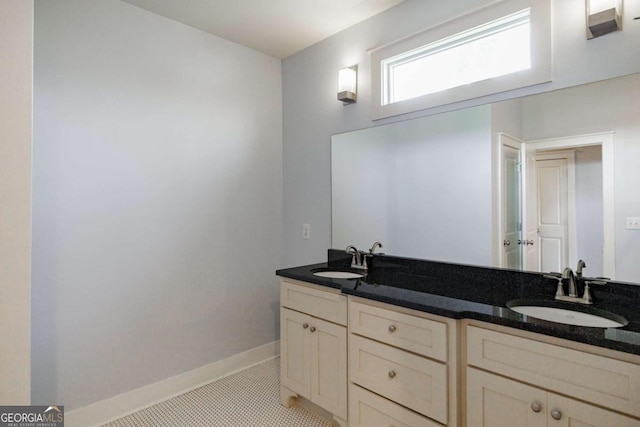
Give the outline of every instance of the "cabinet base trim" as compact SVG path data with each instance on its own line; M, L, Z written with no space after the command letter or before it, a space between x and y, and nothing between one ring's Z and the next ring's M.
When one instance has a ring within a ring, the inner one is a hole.
M280 397L282 405L288 408L297 405L313 413L328 422L333 424L335 426L344 427L348 427L348 423L347 420L343 419L319 406L308 399L301 396L300 395L284 386L280 386Z

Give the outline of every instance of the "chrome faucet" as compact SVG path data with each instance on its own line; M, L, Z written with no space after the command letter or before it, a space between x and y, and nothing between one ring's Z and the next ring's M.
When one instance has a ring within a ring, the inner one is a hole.
M582 259L578 261L577 269L575 273L577 278L582 278L583 274L582 272L583 268L587 268L585 263Z
M362 269L367 270L367 265L362 253L353 245L349 245L345 250L346 253L352 254L352 259L351 268Z
M562 275L562 279L567 279L568 281L568 291L569 297L577 297L576 276L573 271L570 267L566 267L568 268L565 268ZM582 275L581 271L580 273L580 277Z
M352 254L351 268L366 270L368 269L367 258L372 258L374 254L376 248L382 248L382 244L380 242L376 241L369 250L369 253L367 253L360 251L353 245L349 245L345 250L346 253Z
M585 284L583 296L579 298L577 288L577 281L582 279L582 269L587 266L581 259L578 263L578 270L576 275L570 267L564 268L562 275L558 273L545 274L544 278L554 279L558 281L557 286L557 290L554 299L563 301L574 302L588 305L593 304L593 300L590 289L590 285L606 285L607 281L600 280L584 279ZM568 283L568 295L565 295L562 281L566 279Z
M370 255L371 254L374 254L376 248L381 248L383 247L381 243L377 241L376 241L369 250Z

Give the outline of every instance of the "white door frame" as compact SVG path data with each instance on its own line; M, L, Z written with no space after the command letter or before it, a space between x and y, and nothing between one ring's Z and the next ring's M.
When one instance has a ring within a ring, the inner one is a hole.
M550 150L568 148L574 148L588 146L600 145L602 149L603 204L603 222L604 226L603 245L603 275L612 279L615 279L615 215L614 192L614 132L601 133L567 137L528 141L526 143L526 150Z
M503 240L504 236L502 206L503 202L502 197L502 181L503 177L502 162L504 152L503 148L505 145L520 151L520 162L521 166L524 153L523 146L524 142L508 134L501 132L497 134L498 139L495 145L494 156L493 160L494 164L492 170L496 171L494 176L493 195L494 206L493 225L494 226L493 257L494 265L498 267L504 267L504 261ZM521 178L521 194L523 194L523 188L525 180Z
M17 1L0 0L0 49L2 56L0 63L0 96L2 103L0 114L2 121L0 128L0 229L0 338L0 404L29 405L31 401L31 359L32 291L31 287L32 267L32 196L33 86L34 0Z

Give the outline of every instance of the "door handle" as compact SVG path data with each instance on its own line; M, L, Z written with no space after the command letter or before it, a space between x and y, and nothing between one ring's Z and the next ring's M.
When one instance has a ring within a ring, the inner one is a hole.
M532 240L517 240L517 244L520 245L524 245L528 246L529 245L534 245L534 241ZM508 246L508 243L505 243L506 246ZM506 241L504 242L509 242L507 241Z
M504 246L509 246L511 244L510 240L504 240L503 243Z

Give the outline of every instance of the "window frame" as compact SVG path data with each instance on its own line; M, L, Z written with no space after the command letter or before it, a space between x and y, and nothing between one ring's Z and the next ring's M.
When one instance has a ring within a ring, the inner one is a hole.
M371 117L375 120L449 104L551 81L552 77L551 24L551 7L550 0L505 0L485 7L401 40L370 51L371 57ZM530 8L531 48L531 68L513 73L484 80L392 103L383 104L383 99L388 90L384 86L384 68L383 61L415 50L518 12Z

